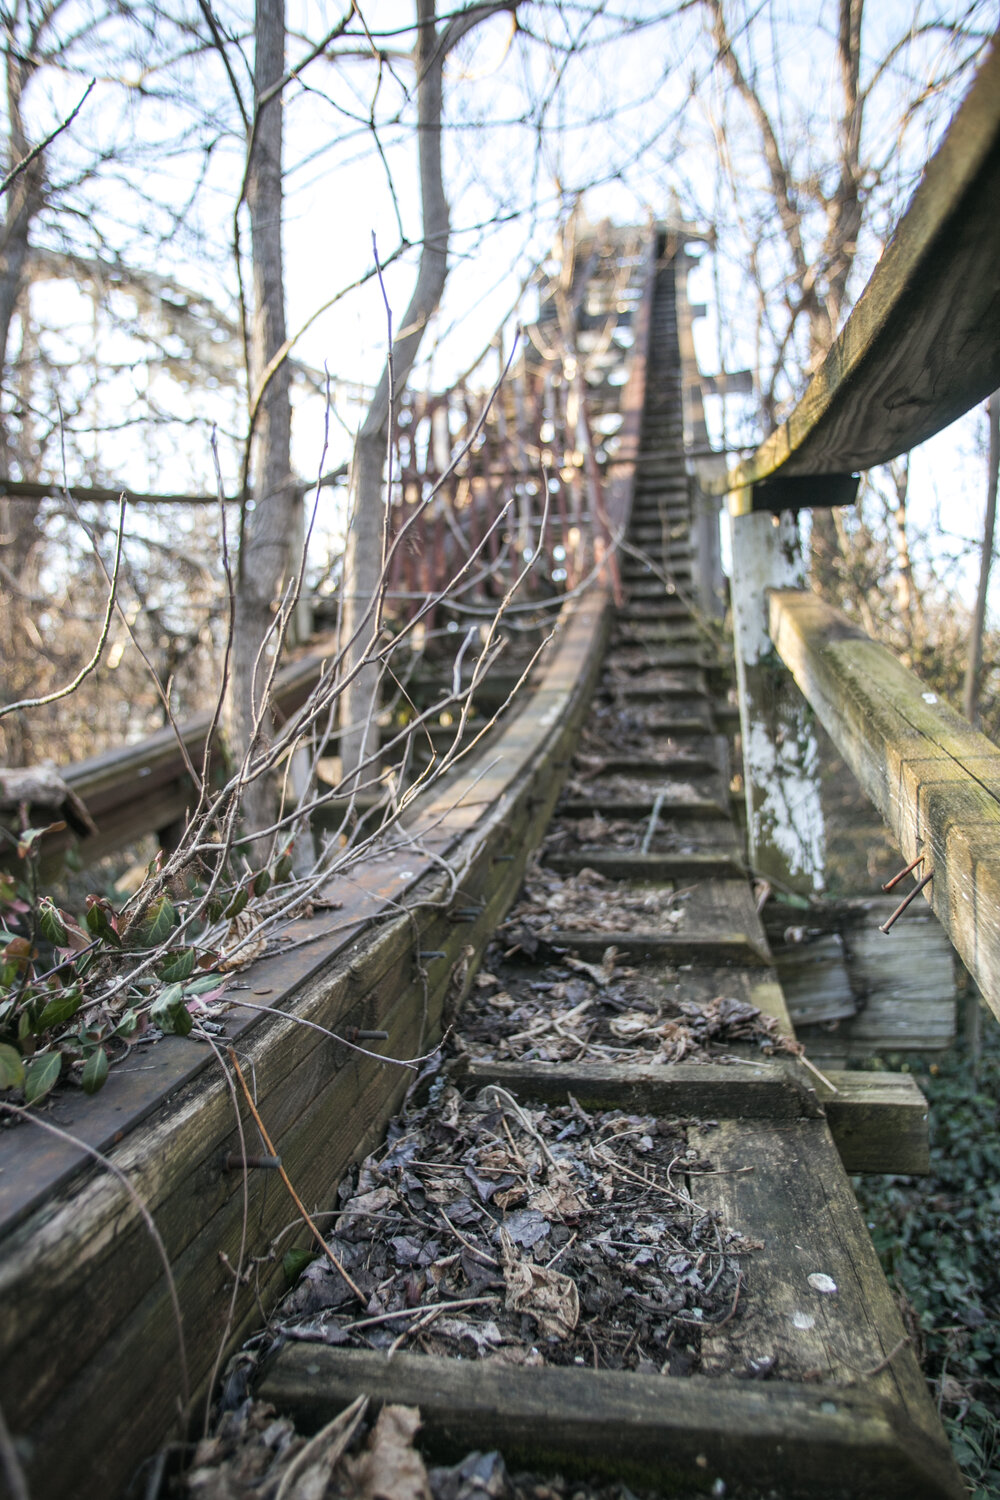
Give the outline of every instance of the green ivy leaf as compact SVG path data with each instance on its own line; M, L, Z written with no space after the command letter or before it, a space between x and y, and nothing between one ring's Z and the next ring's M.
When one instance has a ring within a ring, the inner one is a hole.
M175 1034L186 1036L193 1028L193 1020L184 1002L182 984L173 983L165 987L150 1008L150 1019L154 1025L166 1034Z
M84 1091L91 1095L99 1091L108 1077L109 1065L107 1055L103 1047L98 1047L87 1060L83 1068L81 1081Z
M273 875L274 881L279 884L285 881L291 872L292 866L292 846L289 845L274 866Z
M168 896L164 893L151 904L139 928L140 939L145 947L156 947L167 940L177 921L175 909Z
M263 896L271 886L272 878L268 870L263 869L255 875L252 884L253 894L258 897Z
M114 1034L126 1038L132 1036L138 1028L139 1018L137 1011L133 1008L128 1008L120 1019L114 1029Z
M316 1257L315 1251L302 1248L293 1248L286 1252L282 1260L282 1268L287 1282L289 1286L294 1284L305 1269Z
M24 1080L24 1068L22 1058L15 1048L7 1044L0 1044L0 1090L19 1087Z
M49 1051L34 1058L27 1068L24 1083L25 1099L28 1104L33 1103L45 1096L54 1086L59 1077L62 1063L62 1054L58 1051Z
M204 910L206 920L210 923L215 923L220 919L223 913L223 902L216 896L212 896L206 902Z
M225 909L223 914L227 919L231 920L241 913L247 905L249 898L249 890L247 886L241 886L236 892Z
M211 975L198 978L185 985L183 993L186 997L191 998L218 988L226 982L224 976L216 975Z
M65 947L68 943L69 934L59 912L49 898L44 898L39 905L39 927L44 938L53 945L59 947Z
M166 961L160 969L160 977L166 982L182 982L188 978L194 970L197 956L194 948L189 947L169 955Z
M194 1019L184 1002L175 1007L172 1013L174 1033L186 1037L194 1027Z
M42 1032L48 1029L63 1025L74 1016L79 1009L82 1002L82 993L74 987L62 995L56 996L44 1006L37 1023L37 1031Z

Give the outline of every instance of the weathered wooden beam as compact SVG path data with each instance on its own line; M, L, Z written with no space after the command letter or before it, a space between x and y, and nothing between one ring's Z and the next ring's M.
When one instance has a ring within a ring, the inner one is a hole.
M319 1344L289 1344L270 1367L259 1393L310 1431L321 1426L362 1391L375 1401L419 1405L429 1451L456 1460L472 1448L500 1447L510 1465L593 1478L597 1475L670 1492L703 1488L714 1480L772 1490L776 1482L786 1499L853 1496L858 1500L944 1500L964 1493L954 1461L916 1423L901 1416L896 1405L860 1385L857 1390L797 1382L686 1378L558 1368L517 1368L506 1364L401 1354L388 1361L382 1353L336 1349Z
M788 675L776 660L768 633L766 595L770 587L800 587L805 579L797 522L788 515L777 521L765 513L730 516L732 615L740 717L743 776L750 863L757 874L808 895L822 888L825 864L825 842L818 773L818 746L808 712Z
M896 1173L919 1176L929 1171L928 1104L911 1074L831 1070L826 1076L836 1091L827 1088L790 1059L763 1059L736 1063L659 1065L639 1062L629 1064L505 1062L469 1062L461 1074L464 1084L500 1084L520 1098L564 1103L568 1093L588 1109L620 1107L683 1116L776 1120L817 1117L823 1111L845 1170L850 1173Z
M1000 49L994 44L848 321L790 417L750 457L718 482L718 492L730 491L730 509L737 515L754 508L753 487L768 476L843 474L887 461L942 429L1000 385L1000 343L996 336L1000 283L995 214L1000 195Z
M828 1123L845 1170L852 1174L887 1173L922 1176L930 1171L927 1102L911 1074L899 1073L831 1070L825 1075L836 1088L836 1095L817 1083L817 1092L824 1107Z
M1000 1019L1000 750L939 699L886 648L873 641L835 609L811 593L778 590L770 595L770 633L778 652L865 791L881 813L907 862L922 855L921 874L935 874L924 893L992 1009Z

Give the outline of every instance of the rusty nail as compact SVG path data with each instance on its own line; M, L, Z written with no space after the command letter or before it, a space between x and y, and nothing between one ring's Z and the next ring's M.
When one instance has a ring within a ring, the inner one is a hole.
M269 1155L248 1155L244 1158L239 1152L228 1152L224 1158L223 1163L223 1170L227 1172L242 1170L244 1166L249 1169L255 1168L277 1170L282 1166L281 1157Z
M445 950L420 950L418 953L418 959L421 961L431 959L443 958L447 956Z
M514 856L510 854L503 854L494 856L494 862L513 862Z
M893 889L904 879L906 875L912 873L918 865L922 863L924 859L924 855L920 854L881 887L884 892L888 892Z
M896 921L916 897L933 878L933 869L919 880L912 890L905 897L884 924L880 924L879 931L888 934Z
M448 913L449 920L456 922L475 922L482 915L484 908L480 906L478 907L467 907L454 909Z
M384 1030L373 1030L354 1027L346 1027L344 1033L345 1039L350 1042L367 1041L388 1041L389 1033Z

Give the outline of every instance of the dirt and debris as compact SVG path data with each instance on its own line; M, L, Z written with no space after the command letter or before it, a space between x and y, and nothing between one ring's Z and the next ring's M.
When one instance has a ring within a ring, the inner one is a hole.
M713 1170L688 1144L685 1122L609 1111L587 1114L576 1102L536 1109L494 1084L465 1099L442 1070L432 1082L428 1102L395 1118L384 1145L341 1187L341 1210L328 1243L368 1300L362 1309L344 1280L324 1261L314 1261L271 1321L273 1335L390 1352L402 1349L522 1365L581 1365L598 1369L681 1375L700 1369L700 1333L739 1317L743 1279L740 1260L755 1248L690 1196L688 1174Z
M730 824L720 822L714 838L707 836L703 823L697 831L683 824L671 824L665 820L655 820L651 829L649 815L632 818L609 817L595 811L591 816L576 818L563 817L546 836L543 847L547 855L623 852L690 854L707 851L714 852L727 840L731 842ZM670 806L671 813L676 812L676 807Z
M567 800L586 800L594 804L632 802L638 810L656 801L669 805L704 800L711 797L713 778L710 773L706 773L699 784L681 779L665 781L662 776L618 773L605 774L593 774L583 778L574 775L567 781L564 794Z
M694 1001L678 993L693 986L662 980L623 961L612 946L597 965L564 953L545 962L528 960L523 951L508 957L510 944L500 939L491 944L452 1042L454 1049L477 1060L631 1062L658 1063L730 1061L737 1043L769 1055L787 1048L775 1019L737 995L720 993Z
M671 882L626 882L615 881L586 866L573 874L564 875L534 862L527 871L520 895L498 932L502 940L504 934L527 931L541 935L547 929L584 932L671 931L683 920L685 907L693 888L678 888Z

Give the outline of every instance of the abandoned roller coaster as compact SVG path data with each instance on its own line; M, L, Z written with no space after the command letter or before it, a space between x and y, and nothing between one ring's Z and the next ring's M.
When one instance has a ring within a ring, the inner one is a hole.
M696 228L672 223L581 250L571 303L629 370L598 393L622 421L598 464L585 456L575 480L599 512L591 582L569 590L552 642L483 745L405 814L406 841L374 852L232 983L215 1043L166 1036L92 1100L57 1102L50 1116L73 1141L18 1129L0 1136L0 1404L36 1497L115 1495L176 1422L179 1390L202 1410L221 1358L255 1330L286 1288L280 1248L307 1243L267 1157L253 1155L257 1115L298 1197L332 1229L347 1279L265 1363L258 1394L310 1431L357 1398L418 1406L429 1451L447 1455L498 1447L511 1467L617 1479L660 1491L957 1500L965 1489L849 1184L848 1173L926 1169L927 1107L911 1077L813 1067L796 1038L759 912L729 765L733 660L718 621L720 496L734 515L735 666L746 741L761 682L744 620L752 612L887 820L906 860L924 859L935 875L923 891L992 1006L1000 1015L1000 755L928 695L896 661L813 598L761 575L780 511L845 501L855 470L907 447L1000 384L995 314L1000 287L991 216L1000 168L1000 62L992 56L961 110L854 314L791 419L735 474L700 463L706 441L685 281ZM66 775L94 815L103 848L183 812L175 747L165 738ZM434 1059L405 1105L411 1125L437 1101L448 1117L421 1159L385 1134L415 1076L391 1059ZM395 1214L394 1268L419 1267L400 1307L375 1300L370 1235ZM746 770L753 870L761 868L767 831L751 763ZM456 1252L432 1278L419 1254L434 1226ZM468 482L465 524L487 527L489 490ZM286 679L289 713L319 667L308 657ZM230 1047L252 1085L254 1117L221 1062ZM622 1270L641 1320L619 1338ZM565 560L580 512L571 493L559 519ZM392 582L402 598L432 587L401 565ZM420 557L447 550L448 526L437 516ZM247 1232L254 1275L233 1280ZM493 1156L468 1143L486 1127ZM405 1215L417 1200L424 1241Z

